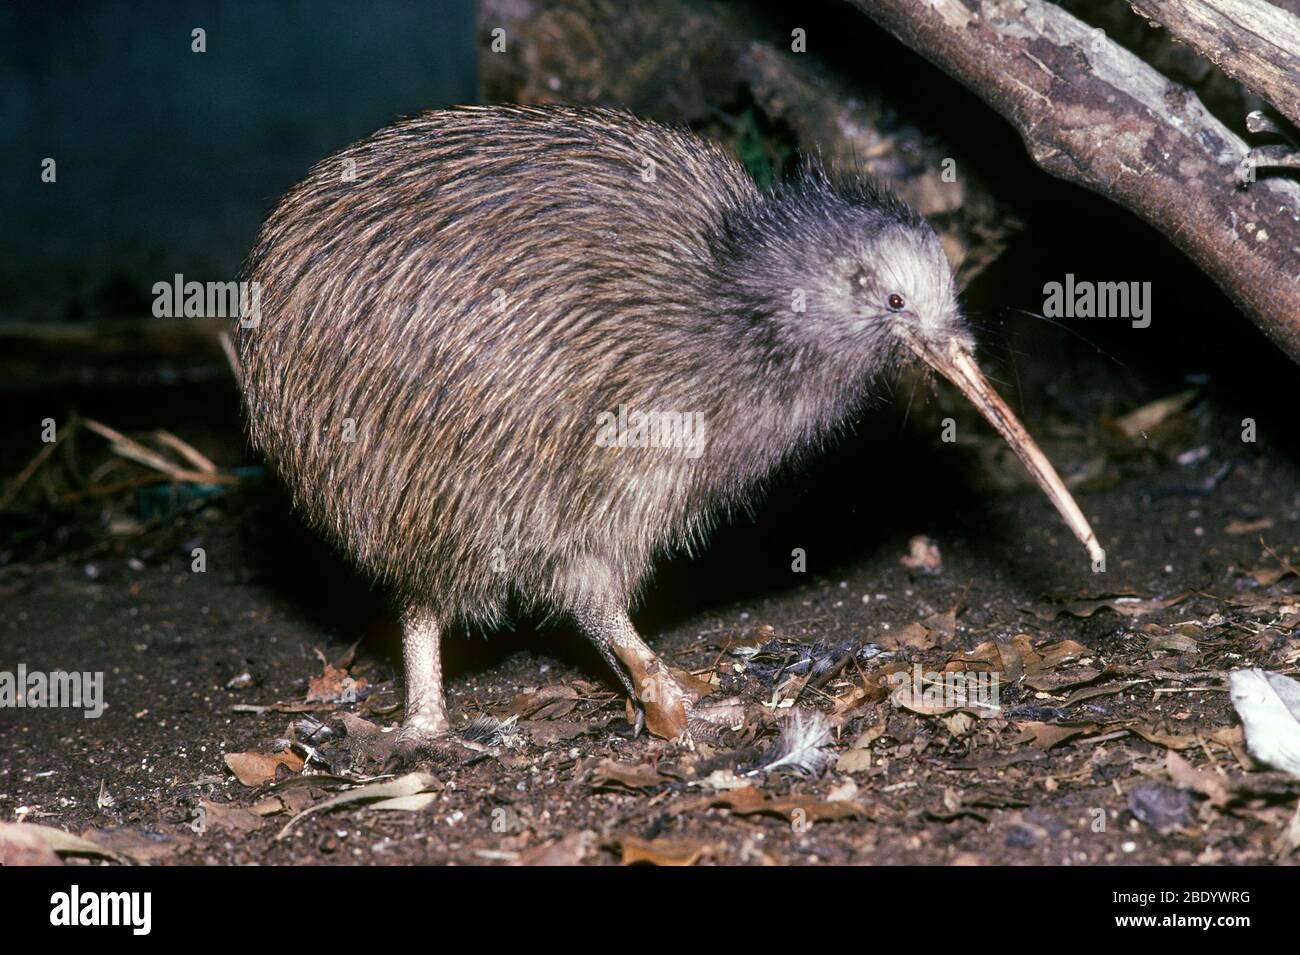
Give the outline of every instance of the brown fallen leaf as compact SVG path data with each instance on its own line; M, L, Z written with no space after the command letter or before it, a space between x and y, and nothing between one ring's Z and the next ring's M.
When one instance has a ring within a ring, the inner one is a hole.
M64 864L52 847L45 831L47 827L23 823L0 823L0 867L39 866L58 866ZM99 854L98 847L90 846L91 854ZM52 830L64 836L70 835L58 830Z
M1122 727L1139 736L1144 740L1168 749L1180 750L1189 748L1198 744L1198 737L1194 735L1169 734L1159 730L1154 726L1134 723Z
M1060 704L1066 708L1089 699L1109 695L1117 694L1126 689L1126 685L1095 686L1088 686L1075 690Z
M304 760L290 750L283 750L273 754L249 752L226 754L224 758L227 765L243 785L250 787L256 787L275 780L278 766L283 765L292 773L299 773L304 765Z
M1109 610L1126 617L1135 618L1176 605L1192 595L1191 591L1186 591L1169 598L1144 598L1130 594L1113 594L1087 599L1074 601L1063 606L1035 611L1041 620L1051 620L1063 614L1083 618L1089 617L1101 610Z
M1245 572L1261 586L1270 586L1277 583L1295 572L1293 568L1285 566L1281 567L1267 567Z
M511 864L519 866L571 866L580 865L594 853L598 845L598 835L592 830L583 830L565 835L560 839L545 845L534 847L520 854Z
M517 724L534 744L545 747L576 738L592 728L594 724L554 719L552 720L531 720Z
M905 649L931 649L939 644L940 635L919 622L911 622L898 629L881 633L874 642L883 649L896 652Z
M1054 693L1079 687L1083 687L1114 676L1118 671L1111 665L1102 670L1086 667L1073 668L1065 671L1051 672L1039 671L1026 675L1023 681L1025 685L1039 692Z
M415 772L383 782L373 782L335 795L304 810L290 820L276 836L276 841L284 840L297 823L307 816L343 806L372 802L372 808L411 811L417 811L426 807L433 800L429 798L415 799L411 797L436 797L436 791L442 788L437 778L430 774L422 772Z
M122 827L86 830L81 837L88 842L100 847L102 853L118 857L124 857L138 864L151 864L171 857L191 842L186 836Z
M592 778L593 789L620 789L632 790L647 789L668 782L670 778L648 763L636 765L623 763L607 758L594 768Z
M1197 397L1197 390L1189 389L1150 402L1118 418L1103 417L1103 426L1108 427L1130 441L1144 438L1151 432L1164 425L1183 411Z
M536 720L555 719L565 716L577 706L579 696L576 690L562 684L552 684L520 693L514 697L508 715Z
M1229 803L1231 796L1228 781L1216 772L1198 769L1171 749L1166 755L1166 769L1172 781L1176 784L1207 796L1211 804L1217 808L1222 808Z
M1068 723L1025 722L1017 725L1023 732L1016 742L1031 742L1036 749L1047 750L1077 737L1096 735L1103 729L1099 724L1082 722Z
M347 670L336 667L329 663L318 648L314 651L322 666L322 673L309 681L308 691L305 701L311 703L356 702L359 693L368 683L364 678L353 678Z
M198 818L204 828L224 830L239 833L252 832L262 827L264 820L258 812L240 807L232 804L215 803L207 800L202 800L199 807L200 813Z
M868 811L858 803L850 801L825 801L806 796L769 797L753 786L688 800L675 807L678 811L714 807L726 808L735 815L746 816L759 814L775 816L793 822L807 823L829 820L869 817Z
M692 840L670 839L644 840L629 836L622 836L616 842L621 852L621 864L625 866L640 864L646 864L658 866L691 866L714 849L713 844Z
M984 641L969 651L957 651L950 656L944 667L944 672L961 672L972 670L983 672L1001 672L1002 657L998 644L993 641Z
M1210 739L1228 748L1242 770L1246 772L1253 772L1262 769L1262 765L1249 754L1245 746L1244 728L1239 725L1235 725L1214 730L1209 735Z
M1039 660L1026 668L1032 670L1043 670L1052 669L1077 660L1090 656L1091 652L1087 647L1073 640L1068 639L1041 647L1038 651Z

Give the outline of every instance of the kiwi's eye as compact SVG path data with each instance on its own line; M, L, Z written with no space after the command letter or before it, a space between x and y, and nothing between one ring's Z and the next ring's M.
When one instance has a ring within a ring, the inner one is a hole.
M904 308L906 303L902 296L896 293L894 293L889 295L887 300L889 308L895 311L899 311Z

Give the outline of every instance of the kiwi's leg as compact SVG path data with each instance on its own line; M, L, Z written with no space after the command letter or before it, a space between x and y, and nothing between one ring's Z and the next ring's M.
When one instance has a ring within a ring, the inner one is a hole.
M418 608L409 608L402 616L403 650L405 673L405 716L395 744L397 756L408 759L428 755L446 738L450 730L443 685L440 649L442 626L434 616Z
M589 600L572 609L573 616L582 631L612 664L615 657L626 669L626 676L619 667L615 668L641 708L638 718L652 734L665 738L676 738L686 731L690 709L698 697L681 684L664 663L639 637L626 610L611 601Z

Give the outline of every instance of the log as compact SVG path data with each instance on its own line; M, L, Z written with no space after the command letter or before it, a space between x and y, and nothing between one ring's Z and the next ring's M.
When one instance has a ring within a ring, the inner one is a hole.
M1166 28L1172 36L1194 49L1233 78L1266 100L1296 126L1300 128L1300 17L1265 0L1129 0L1132 10L1153 24Z
M1300 184L1280 178L1262 178L1247 189L1235 188L1235 173L1249 150L1245 142L1211 114L1191 91L1174 83L1096 30L1046 0L850 0L859 10L981 97L1017 128L1035 162L1050 174L1082 185L1121 204L1158 229L1199 266L1294 360L1300 361Z

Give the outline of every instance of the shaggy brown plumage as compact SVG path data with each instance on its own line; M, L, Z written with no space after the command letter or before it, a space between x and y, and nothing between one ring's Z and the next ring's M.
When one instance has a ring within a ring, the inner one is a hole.
M732 156L694 135L611 110L485 106L432 112L390 126L325 160L282 199L262 230L242 277L261 283L261 322L237 333L251 436L289 486L298 507L398 598L408 636L408 739L447 729L440 687L410 670L436 667L439 635L454 620L497 622L512 599L530 608L571 613L604 652L630 668L636 694L670 697L651 709L651 730L679 733L690 701L632 630L625 614L659 551L698 544L713 521L741 505L777 466L812 446L853 411L877 374L901 357L900 323L935 343L970 339L958 315L949 268L931 228L900 202L866 184L836 185L814 167L770 194L759 191ZM635 429L636 414L654 413L659 446Z

